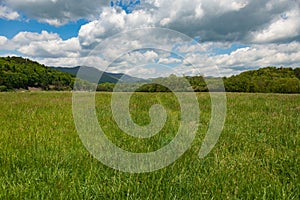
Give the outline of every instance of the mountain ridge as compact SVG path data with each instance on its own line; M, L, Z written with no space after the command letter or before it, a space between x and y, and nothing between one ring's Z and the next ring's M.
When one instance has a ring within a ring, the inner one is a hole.
M80 68L80 70L85 73L81 73L81 77L80 78L84 80L97 80L100 78L98 82L98 84L109 82L107 83L113 83L115 84L119 82L128 83L147 82L147 80L135 77L122 73L117 73L105 72L97 69L93 67L83 66L77 66L75 67L49 67L52 69L71 74L72 75L76 76ZM101 79L100 77L101 74Z

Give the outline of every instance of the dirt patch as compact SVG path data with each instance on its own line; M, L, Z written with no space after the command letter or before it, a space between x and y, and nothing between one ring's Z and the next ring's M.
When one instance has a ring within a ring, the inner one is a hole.
M28 90L31 91L42 91L42 89L37 87L28 87Z

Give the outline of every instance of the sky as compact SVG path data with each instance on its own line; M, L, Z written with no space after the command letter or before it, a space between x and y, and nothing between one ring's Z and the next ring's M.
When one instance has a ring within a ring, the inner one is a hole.
M246 70L256 69L269 66L300 68L300 0L152 0L26 0L0 0L0 56L20 56L32 59L48 66L72 67L85 65L96 67L102 70L113 72L121 72L140 77L153 77L166 75L170 73L190 75L201 74L209 76L230 76Z

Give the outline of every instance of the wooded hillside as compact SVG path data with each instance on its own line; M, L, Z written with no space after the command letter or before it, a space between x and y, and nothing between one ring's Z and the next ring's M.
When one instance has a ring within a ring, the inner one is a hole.
M60 68L57 69L48 67L37 62L19 57L0 57L0 91L6 91L19 89L40 88L44 90L71 90L75 79L75 75L71 73L63 72L64 69ZM266 93L300 93L300 68L284 68L269 67L256 70L248 71L242 73L238 75L223 78L224 85L227 92L251 92ZM126 78L131 81L122 82L120 87L122 91L130 91L134 88L139 88L133 90L139 92L170 92L170 90L162 85L168 85L172 88L178 91L190 91L190 87L179 84L181 78L174 75L168 77L145 80L132 77L124 74ZM113 91L116 81L121 79L114 74L105 73L107 74L103 80L106 80L107 82L102 81L97 88L98 91ZM208 89L203 77L199 76L194 76L192 77L185 77L189 82L195 92L207 92ZM219 91L220 88L215 78L206 78L205 80L213 85L213 91ZM97 76L98 70L90 67L89 70L94 69ZM89 83L83 81L87 86L82 88L88 88ZM114 77L109 79L108 77ZM108 80L114 80L111 82Z
M40 88L44 90L70 90L73 84L74 76L70 74L61 72L50 68L33 61L19 57L0 57L0 91L5 91L15 89L28 89L29 87Z
M226 91L235 92L249 92L272 93L300 93L300 68L293 69L291 68L284 68L268 67L266 68L262 68L258 70L248 71L242 73L236 76L233 76L229 78L224 78L224 82Z

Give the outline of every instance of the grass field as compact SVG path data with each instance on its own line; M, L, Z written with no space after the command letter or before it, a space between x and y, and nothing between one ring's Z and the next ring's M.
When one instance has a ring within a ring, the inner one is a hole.
M210 116L210 100L208 94L198 94L201 113L199 131L191 148L173 164L163 169L151 173L133 174L120 172L105 166L90 155L83 145L75 129L72 113L72 94L67 92L39 92L35 93L0 93L0 199L300 199L300 95L258 94L227 94L227 117L224 130L217 144L207 157L203 159L198 158L198 152L207 129ZM150 139L139 140L127 136L121 132L113 121L110 105L110 93L98 93L96 107L100 124L107 135L114 143L123 148L135 152L143 152L154 151L169 143L178 129L179 106L172 94L137 94L132 97L131 103L133 120L142 125L149 123L148 109L151 104L159 102L165 106L169 115L166 125L161 133Z

